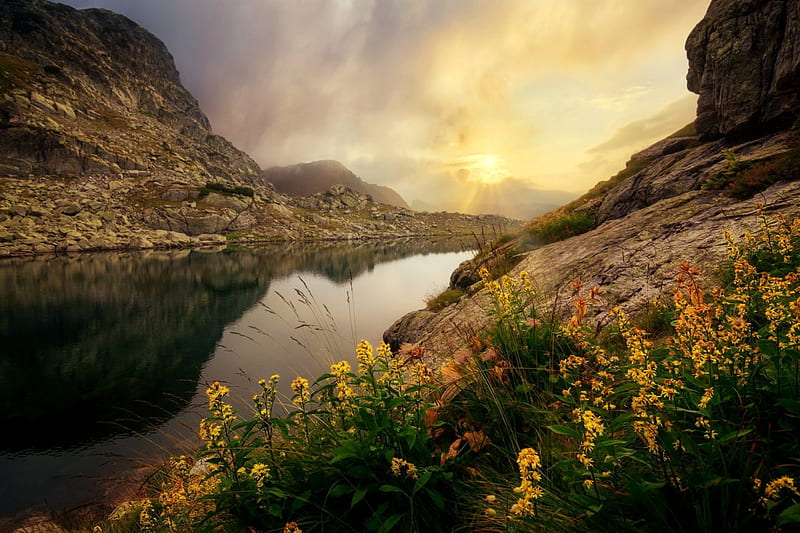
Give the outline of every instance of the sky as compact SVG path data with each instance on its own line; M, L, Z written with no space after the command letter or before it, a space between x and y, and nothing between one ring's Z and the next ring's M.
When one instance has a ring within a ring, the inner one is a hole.
M686 37L708 8L707 0L69 0L74 7L103 7L127 15L163 40L173 55L184 85L192 92L211 121L214 130L251 155L264 168L323 159L337 159L366 181L391 186L415 208L475 212L500 211L505 204L507 214L531 216L535 205L560 205L619 171L632 154L688 124L695 116L696 96L686 91Z

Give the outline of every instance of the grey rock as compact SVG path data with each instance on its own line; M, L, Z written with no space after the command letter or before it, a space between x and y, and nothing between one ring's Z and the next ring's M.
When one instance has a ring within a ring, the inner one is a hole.
M720 197L716 192L691 191L661 201L633 212L626 217L608 221L590 232L528 252L510 274L516 275L523 270L529 271L541 299L537 303L540 312L549 313L554 309L565 319L572 310L568 288L573 281L580 280L585 287L601 286L604 305L591 311L590 322L596 324L607 320L610 307L616 305L629 312L634 312L655 299L669 297L680 263L687 261L704 271L709 281L726 255L725 229L739 239L747 232L755 232L759 226L758 211L754 200L737 201ZM438 312L420 311L409 314L393 325L383 336L388 342L418 342L438 358L445 359L467 343L470 336L480 332L490 324L488 296L484 289L472 296L461 298L457 303ZM789 219L800 218L800 181L775 185L759 196L768 214L781 214Z
M622 217L638 209L654 204L663 199L694 190L699 190L705 182L725 167L725 157L723 150L732 149L742 161L763 159L790 150L793 145L793 132L785 132L750 141L733 144L723 140L711 142L655 157L648 161L640 171L628 177L606 193L596 211L596 218L598 223ZM627 165L635 164L636 159L632 159Z
M686 49L689 60L688 88L699 95L695 126L701 140L712 139L722 136L750 136L763 133L777 127L785 127L795 122L800 105L800 2L785 0L712 0L705 18L693 29L686 42Z
M391 346L394 352L404 343L414 343L420 336L420 332L426 330L426 324L435 317L436 313L430 311L422 310L409 313L400 318L385 331L383 335L383 341L387 343Z
M202 201L203 205L223 209L230 209L237 212L241 212L248 208L250 201L242 197L233 195L225 195L212 192Z
M22 176L29 174L81 175L91 173L118 174L125 171L163 170L183 172L189 179L230 181L237 183L261 183L260 169L254 161L223 138L211 132L209 123L193 96L183 88L171 55L161 41L125 17L106 10L76 10L41 0L0 4L0 40L3 52L39 70L48 65L59 65L68 77L8 76L0 111L4 122L14 126L4 129L0 139L0 173ZM12 20L37 20L35 29L11 23ZM74 129L75 118L89 118L78 132Z
M43 208L40 206L30 206L30 207L27 214L30 216L35 217L41 217L47 214L47 210Z
M168 201L175 202L181 202L189 199L189 191L185 188L171 188L166 191L162 197L164 199Z

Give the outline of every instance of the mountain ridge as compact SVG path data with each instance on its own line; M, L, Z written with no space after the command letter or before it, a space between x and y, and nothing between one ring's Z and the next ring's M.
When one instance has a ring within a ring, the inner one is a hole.
M292 196L307 196L324 191L335 185L342 185L356 192L370 196L377 202L404 208L410 208L402 196L390 187L371 183L364 181L341 163L335 160L320 160L291 165L270 167L261 171L261 177L267 182L272 184L278 192Z
M180 84L180 75L166 46L155 36L126 17L103 9L80 10L42 0L5 0L0 3L0 253L0 257L89 251L214 246L249 242L391 238L398 237L482 233L488 226L500 231L519 222L502 217L480 217L457 214L416 214L404 208L377 203L367 196L344 188L329 189L312 201L283 195L264 183L258 163L214 131L195 98Z

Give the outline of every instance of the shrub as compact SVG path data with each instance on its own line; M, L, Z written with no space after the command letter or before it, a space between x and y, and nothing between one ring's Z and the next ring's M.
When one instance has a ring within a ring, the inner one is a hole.
M357 348L358 370L354 373L345 360L335 364L312 384L299 376L292 383L294 410L283 416L275 416L277 375L260 382L261 392L253 397L254 416L241 419L227 402L228 388L216 381L207 390L210 414L199 426L205 445L199 456L209 469L201 484L211 490L198 489L199 500L186 493L189 480L171 485L149 504L147 519L154 531L180 521L179 530L209 530L229 524L269 530L314 527L321 521L326 531L449 531L451 525L440 519L442 513L460 509L452 477L459 469L459 454L444 458L436 450L439 440L448 432L431 397L433 373L418 359L422 351L409 353L409 364L392 355L387 345L380 345L376 354L370 344L363 340ZM183 508L172 508L163 502L182 501Z
M721 189L738 198L748 198L772 185L780 181L791 181L800 178L800 147L766 160L743 163L732 150L724 152L727 164L725 169L705 182L701 188L705 189Z
M575 313L568 324L552 332L553 338L568 341L554 372L549 373L551 395L539 380L543 392L528 405L521 387L505 388L502 419L536 418L550 431L520 432L514 437L520 441L518 500L506 498L507 512L529 528L564 529L566 518L553 514L553 508L570 516L575 527L596 530L763 530L800 523L800 491L794 484L800 469L795 452L800 443L800 280L797 247L800 242L800 221L771 223L765 220L760 235L749 237L747 249L731 244L732 284L725 290L702 291L698 271L687 264L681 266L673 299L674 333L668 341L656 346L646 331L635 326L620 310L611 310L616 322L603 333L622 342L598 343L593 331L581 325L599 290L574 293ZM492 293L497 306L512 300L505 291ZM519 364L540 365L525 352ZM528 333L521 328L515 338L522 339ZM513 367L505 370L511 375L521 372Z

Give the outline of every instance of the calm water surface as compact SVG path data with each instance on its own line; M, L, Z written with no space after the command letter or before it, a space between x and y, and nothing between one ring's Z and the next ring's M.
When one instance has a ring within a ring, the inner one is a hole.
M203 252L198 251L89 254L66 258L0 261L0 414L3 429L0 444L0 516L8 516L35 505L63 511L117 491L129 479L160 458L194 448L207 383L216 379L229 384L238 409L247 410L247 401L257 390L256 380L278 373L285 394L294 375L316 376L334 360L354 359L353 348L361 337L378 344L383 331L405 312L422 307L426 296L443 289L453 268L472 255L461 241L425 242L416 240L369 244L264 247L254 250Z

